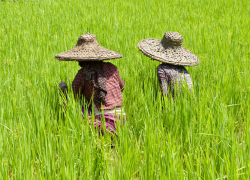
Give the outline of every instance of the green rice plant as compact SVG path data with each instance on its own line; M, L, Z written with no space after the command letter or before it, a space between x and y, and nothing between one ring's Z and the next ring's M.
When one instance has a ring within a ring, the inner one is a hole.
M213 1L182 0L170 1L137 1L127 0L123 1L77 0L53 1L54 0L32 1L18 0L20 1L0 1L0 85L0 179L250 179L249 152L250 133L249 129L250 95L249 65L250 39L249 33L250 5L247 0ZM87 104L74 99L70 92L67 101L67 110L63 112L61 106L63 100L60 96L58 85L62 79L70 86L75 75L80 68L76 62L60 62L54 59L55 55L74 47L78 37L88 31L96 35L99 43L106 48L119 52L123 55L122 59L110 61L118 67L120 74L126 85L123 95L124 107L126 114L126 124L118 128L118 136L112 140L110 135L99 136L98 132L89 122L86 112L82 118L81 108ZM200 59L201 65L186 68L191 75L194 87L192 94L186 89L175 100L160 94L156 68L160 63L152 60L142 54L136 46L139 41L146 38L161 39L165 31L177 31L184 36L183 46L195 53Z

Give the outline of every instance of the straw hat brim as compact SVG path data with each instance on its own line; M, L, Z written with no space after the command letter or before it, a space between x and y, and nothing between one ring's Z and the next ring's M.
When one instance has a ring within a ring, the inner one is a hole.
M122 58L122 55L120 53L110 50L107 49L99 45L95 47L84 47L76 46L70 50L60 53L55 56L56 59L64 61L99 61L106 60L117 59Z
M137 46L143 54L155 60L165 63L174 64L172 65L190 66L194 66L199 64L200 62L198 57L193 53L187 49L182 46L174 47L163 47L163 46L160 40L154 39L148 38L150 39L145 39L139 42Z

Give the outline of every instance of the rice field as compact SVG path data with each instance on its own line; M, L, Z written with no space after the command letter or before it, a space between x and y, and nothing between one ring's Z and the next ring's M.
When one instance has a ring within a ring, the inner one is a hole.
M250 3L246 0L178 0L172 1L156 0L105 0L64 0L60 1L48 0L33 1L23 0L12 1L2 0L0 4L0 151L0 179L148 179L249 179L250 175L250 109L249 105L250 99L249 57L250 53ZM70 93L68 99L67 112L63 117L60 107L61 100L58 85L62 79L69 85L80 68L76 62L60 62L53 57L57 54L73 48L76 44L78 37L88 31L96 35L100 45L121 53L124 58L110 61L118 67L120 74L126 85L123 95L126 123L118 130L118 137L113 140L114 149L110 147L112 142L110 135L99 136L95 129L82 119L81 105ZM146 38L161 39L166 31L176 31L184 36L183 46L196 54L200 60L200 65L187 68L192 78L194 86L192 95L185 91L174 101L170 98L162 97L159 89L156 68L160 63L143 55L136 46L139 41Z

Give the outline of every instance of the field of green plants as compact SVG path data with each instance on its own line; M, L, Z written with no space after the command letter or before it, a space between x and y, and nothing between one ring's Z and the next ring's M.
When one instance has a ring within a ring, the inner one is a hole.
M248 179L250 175L250 77L249 69L250 63L250 4L248 0L144 0L64 0L60 1L50 0L19 0L15 1L1 0L0 5L0 179L139 179ZM74 100L71 93L69 96L66 114L63 118L60 108L61 101L57 85L63 79L69 86L80 67L77 62L60 62L53 57L57 54L73 48L76 44L78 37L88 31L96 35L100 45L121 53L124 58L112 61L119 69L120 74L126 85L123 95L124 106L127 116L125 125L120 128L111 148L111 137L107 134L99 137L95 129L82 119L80 102ZM152 60L141 53L136 46L139 41L146 38L161 39L166 31L176 31L184 36L183 46L196 54L200 60L200 65L187 68L193 80L194 89L192 94L185 92L174 101L170 98L162 97L159 89L156 68L160 63Z

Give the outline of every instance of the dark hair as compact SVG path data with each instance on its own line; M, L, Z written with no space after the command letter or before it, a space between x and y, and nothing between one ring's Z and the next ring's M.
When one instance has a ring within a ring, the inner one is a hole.
M84 61L79 61L79 66L83 67L84 63Z

